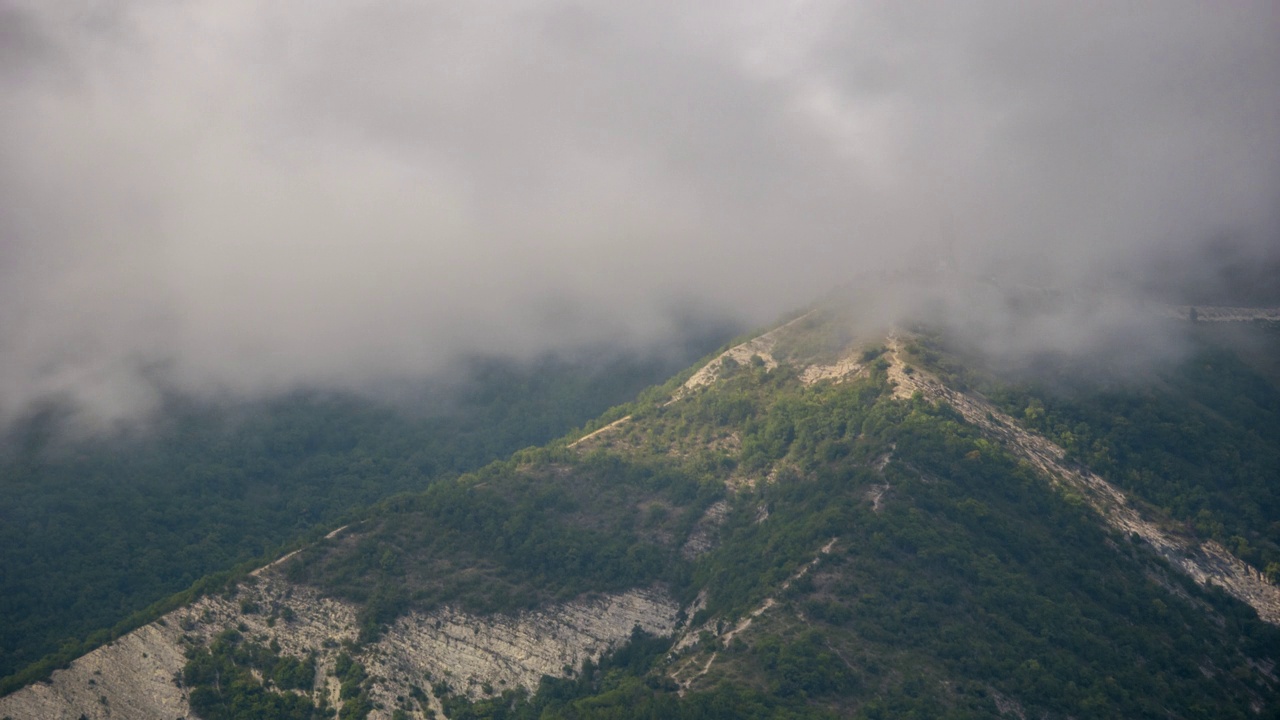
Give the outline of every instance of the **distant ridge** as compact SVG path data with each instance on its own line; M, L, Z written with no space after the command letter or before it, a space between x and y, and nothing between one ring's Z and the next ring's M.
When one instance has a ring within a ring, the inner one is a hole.
M1242 322L1259 321L1280 322L1280 307L1241 307L1190 305L1160 305L1160 313L1164 316L1206 322Z

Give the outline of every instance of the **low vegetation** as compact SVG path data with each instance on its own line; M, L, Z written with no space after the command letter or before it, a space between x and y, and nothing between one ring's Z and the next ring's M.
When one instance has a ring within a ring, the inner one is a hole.
M673 655L665 640L637 636L627 649L566 679L546 679L533 695L515 689L481 701L449 694L445 705L453 718L996 717L1014 711L1037 717L1255 717L1254 705L1274 713L1278 684L1264 670L1280 657L1280 634L1245 605L1178 575L1142 544L1108 530L1080 500L1061 493L943 405L893 398L875 347L862 380L805 386L788 365L770 371L760 364L731 367L714 386L670 402L656 394L614 413L633 417L577 449L554 445L385 504L351 534L305 553L287 570L293 578L366 604L367 634L409 608L453 604L478 612L505 612L582 593L664 583L686 601L705 590L707 606L687 622L703 639ZM693 559L678 553L706 506L722 497L730 505L712 550ZM748 616L754 623L725 644L723 630ZM919 367L931 367L924 348L916 348ZM1134 466L1157 456L1134 454Z

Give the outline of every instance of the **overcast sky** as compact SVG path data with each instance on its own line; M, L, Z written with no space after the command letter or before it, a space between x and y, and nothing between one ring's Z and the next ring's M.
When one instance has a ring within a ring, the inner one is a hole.
M1234 263L1275 260L1280 234L1280 5L1272 0L1113 2L630 2L311 0L0 0L0 418L40 395L60 392L105 415L146 408L144 366L195 392L267 393L305 384L345 387L431 372L463 352L533 353L598 340L637 345L661 340L684 304L762 322L855 277L948 259L966 273L992 272L1070 288L1196 256L1206 239L1231 243Z

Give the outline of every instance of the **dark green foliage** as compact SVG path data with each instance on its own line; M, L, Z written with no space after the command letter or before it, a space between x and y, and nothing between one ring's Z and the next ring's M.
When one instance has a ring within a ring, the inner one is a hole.
M446 601L478 613L509 612L551 601L569 599L589 591L611 591L663 581L677 585L687 580L688 567L675 551L695 519L724 491L719 486L700 483L686 473L598 454L581 459L569 453L526 453L524 465L498 464L459 481L439 482L418 495L395 498L353 537L309 548L286 566L290 579L309 582L362 604L361 629L366 640L375 636L378 628L411 606L426 608ZM637 506L655 503L671 509L666 516L639 528L635 518Z
M344 700L358 696L361 691L361 685L365 681L367 674L362 664L352 659L349 654L344 652L335 659L335 675L341 683L339 696Z
M338 713L339 720L363 720L373 709L367 686L368 675L363 665L344 652L335 659L335 674L340 682L339 698L343 701Z
M913 705L922 716L938 716L980 700L937 691L937 682L963 679L974 688L992 687L1030 706L1082 716L1142 717L1180 706L1188 717L1237 697L1271 698L1276 689L1256 672L1235 673L1248 662L1240 650L1270 658L1280 656L1280 632L1258 621L1248 607L1181 582L1175 594L1147 578L1160 563L1139 547L1116 545L1091 514L1055 495L1044 483L964 425L951 408L883 402L864 408L841 400L853 390L842 390L809 408L789 432L763 426L760 432L793 439L785 445L787 462L812 469L762 489L756 501L741 497L723 546L699 566L697 577L714 592L711 607L733 615L754 605L816 551L826 537L839 537L845 554L823 563L814 584L796 583L792 600L798 608L822 607L815 620L850 654L879 656L850 677L867 674L869 664L925 671L928 703ZM824 462L819 446L839 438L837 417L860 429L851 457L896 448L884 475L897 500L878 513L870 512L860 492L872 478L864 468ZM779 694L803 686L781 669L782 644L755 654L762 682ZM894 680L869 682L853 683L877 691L860 711L875 717L874 708L902 717L905 707ZM1214 710L1214 717L1247 716L1246 706ZM1227 621L1223 631L1204 613L1205 602ZM771 510L768 522L756 523L755 503ZM814 651L817 635L798 635ZM826 689L837 682L816 680L813 688Z
M871 348L866 378L803 386L794 368L742 362L714 385L671 400L672 384L602 419L633 418L588 445L520 451L511 459L392 498L356 518L351 530L304 551L283 569L290 577L360 603L361 638L367 642L404 610L448 604L478 613L509 612L596 592L662 584L686 602L705 590L708 606L688 623L753 621L727 644L705 629L705 642L671 656L670 641L634 632L628 645L564 678L544 678L536 694L513 689L472 702L436 678L432 688L455 719L692 718L1247 718L1276 716L1280 685L1265 672L1280 658L1280 629L1262 623L1249 607L1181 576L1141 543L1111 532L1092 510L970 427L952 407L889 397L883 350ZM1234 531L1265 560L1280 513L1256 483L1280 445L1274 393L1228 356L1212 356L1210 375L1199 379L1192 364L1143 394L1128 386L1092 395L1002 386L926 340L911 348L912 364L984 391L1069 447L1073 458L1110 474L1135 472L1134 495L1181 513L1174 490L1203 501L1229 542ZM203 663L224 659L228 668L272 666L270 683L283 688L282 658L228 635ZM364 717L371 710L365 668L345 653L337 661L343 704L338 717ZM710 551L690 561L679 551L718 499L729 506ZM820 325L803 325L777 347L778 358L835 352L818 337ZM669 674L679 664L699 670L683 695ZM1232 476L1215 483L1206 470L1231 465Z
M1230 621L1224 631L1197 605L1147 579L1153 561L1140 546L1116 545L1089 514L1054 496L1039 479L979 445L947 420L928 420L934 431L898 437L898 453L920 472L893 463L886 469L904 502L889 505L882 513L858 513L847 534L848 549L841 568L823 576L819 585L840 595L854 617L847 623L859 635L859 648L879 648L884 654L908 652L924 665L935 665L939 677L985 683L1031 707L1081 716L1139 717L1163 715L1163 708L1181 708L1180 716L1257 692L1266 686L1239 681L1228 671L1246 661L1238 647L1273 657L1280 655L1280 636L1238 603L1220 601L1191 586L1178 589L1211 603ZM1215 709L1215 717L1247 716L1246 707ZM1262 645L1249 648L1251 638L1266 638Z
M1280 656L1280 633L1238 602L1179 577L1143 546L1112 535L1089 509L1063 495L969 426L951 407L888 399L882 373L861 382L803 387L787 369L743 368L713 388L672 403L643 406L612 436L619 452L530 451L464 479L389 504L370 521L372 528L301 561L292 572L351 597L380 583L403 584L413 603L456 602L479 612L519 608L516 598L562 599L583 591L614 589L662 580L687 598L697 589L709 590L708 609L690 622L717 616L730 623L773 595L780 603L719 653L711 671L681 698L669 678L662 650L644 639L569 679L546 679L532 698L515 691L477 702L450 695L445 705L452 718L802 717L1000 718L999 700L1036 717L1252 717L1251 702L1274 712L1277 685L1258 670ZM724 477L746 473L774 479L735 493L717 547L687 567L671 553ZM892 488L882 510L873 511L866 495L872 486ZM741 440L738 452L706 449L727 431ZM664 560L652 566L639 559L646 551ZM693 661L707 663L711 647Z
M696 690L680 696L674 683L659 673L645 670L661 668L667 642L633 633L632 642L617 653L602 658L599 666L587 661L573 679L544 678L532 698L522 691L508 692L497 698L473 702L458 696L445 697L444 705L449 717L461 720L734 720L741 718L761 720L831 720L856 714L809 701L798 685L788 692L771 692L739 682L725 682L705 690ZM992 700L976 696L959 703L943 704L925 691L924 680L913 674L865 704L856 718L958 718L997 717ZM773 664L820 694L835 692L857 682L841 667L830 667L830 657L823 641L813 633L782 649L764 642L759 654L770 656Z
M821 633L815 630L808 630L795 639L787 640L771 635L759 638L751 649L755 660L770 679L767 689L769 694L781 698L799 697L805 698L839 694L852 694L858 686L858 677L827 644Z
M287 656L283 656L271 667L270 676L276 686L282 689L292 689L310 691L313 684L316 670L314 656L303 659Z
M851 388L829 396L804 418L827 430L796 431L815 450L800 454L796 439L786 446L786 460L815 468L739 498L722 546L699 563L698 584L712 589L712 608L732 616L756 605L812 557L828 538L839 537L837 549L786 594L787 608L761 618L761 631L740 638L747 650L722 650L705 689L679 700L628 672L595 684L543 717L707 717L715 706L742 717L1000 717L994 697L1014 698L1030 717L1250 717L1249 702L1274 703L1276 684L1248 667L1249 659L1280 657L1280 634L1239 603L1172 578L1144 548L1110 536L1090 513L1054 494L1045 482L981 439L948 408L885 402L858 408ZM894 446L895 459L883 471L896 500L876 514L863 499L871 471L843 461L822 465L817 447L837 433L823 418L839 416L861 428L850 456L871 455ZM803 623L791 612L821 607ZM759 523L754 507L768 506L769 520Z
M339 720L365 720L374 708L373 704L366 692L362 692L357 695L345 701L340 709L337 716Z
M567 361L549 358L527 365L495 360L474 360L463 383L423 390L415 412L402 412L368 400L306 392L245 406L212 408L171 397L155 428L141 436L70 440L59 432L59 410L50 407L12 430L0 451L0 579L0 679L48 655L21 674L0 680L0 694L12 691L155 615L146 608L206 577L245 562L261 562L344 521L360 508L399 492L421 488L434 478L455 476L525 446L546 442L672 373L728 334L723 328L697 329L683 345L656 358ZM374 614L394 614L395 597L387 597Z
M280 654L264 646L244 640L237 631L229 630L220 634L207 649L193 649L188 652L188 660L183 669L182 680L189 691L192 711L203 720L316 720L327 716L310 700L309 693L313 686L316 670L315 657L299 658ZM261 682L254 677L252 670L260 672L265 682ZM299 689L302 693L288 692Z
M1161 372L1158 383L1117 383L1102 389L1085 384L1067 368L1058 369L1062 379L987 388L989 395L1030 428L1043 433L1067 449L1068 459L1083 463L1119 486L1163 510L1202 537L1216 539L1235 554L1275 579L1280 578L1280 445L1280 391L1227 350L1202 342L1190 358Z
M677 697L675 683L649 671L659 666L671 641L650 636L638 630L633 632L630 642L618 651L602 658L598 665L588 660L572 679L544 677L536 693L531 697L522 690L504 692L500 697L473 702L461 696L447 696L443 703L447 715L454 720L614 720L728 720L740 718L795 718L801 720L835 718L831 713L807 707L795 698L786 698L745 687L730 685L708 692L695 692L683 698Z

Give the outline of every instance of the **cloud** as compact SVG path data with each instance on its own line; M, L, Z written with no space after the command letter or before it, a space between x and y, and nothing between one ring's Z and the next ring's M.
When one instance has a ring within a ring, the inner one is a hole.
M1229 238L1232 268L1276 262L1280 239L1280 12L1273 3L964 3L631 3L480 0L474 3L203 0L58 3L0 0L0 415L11 415L42 395L62 394L107 417L146 409L155 376L193 392L255 394L308 384L346 388L434 372L468 353L531 354L594 341L634 347L662 340L687 304L760 322L856 277L949 261L965 273L1058 287L1159 286L1211 239Z

